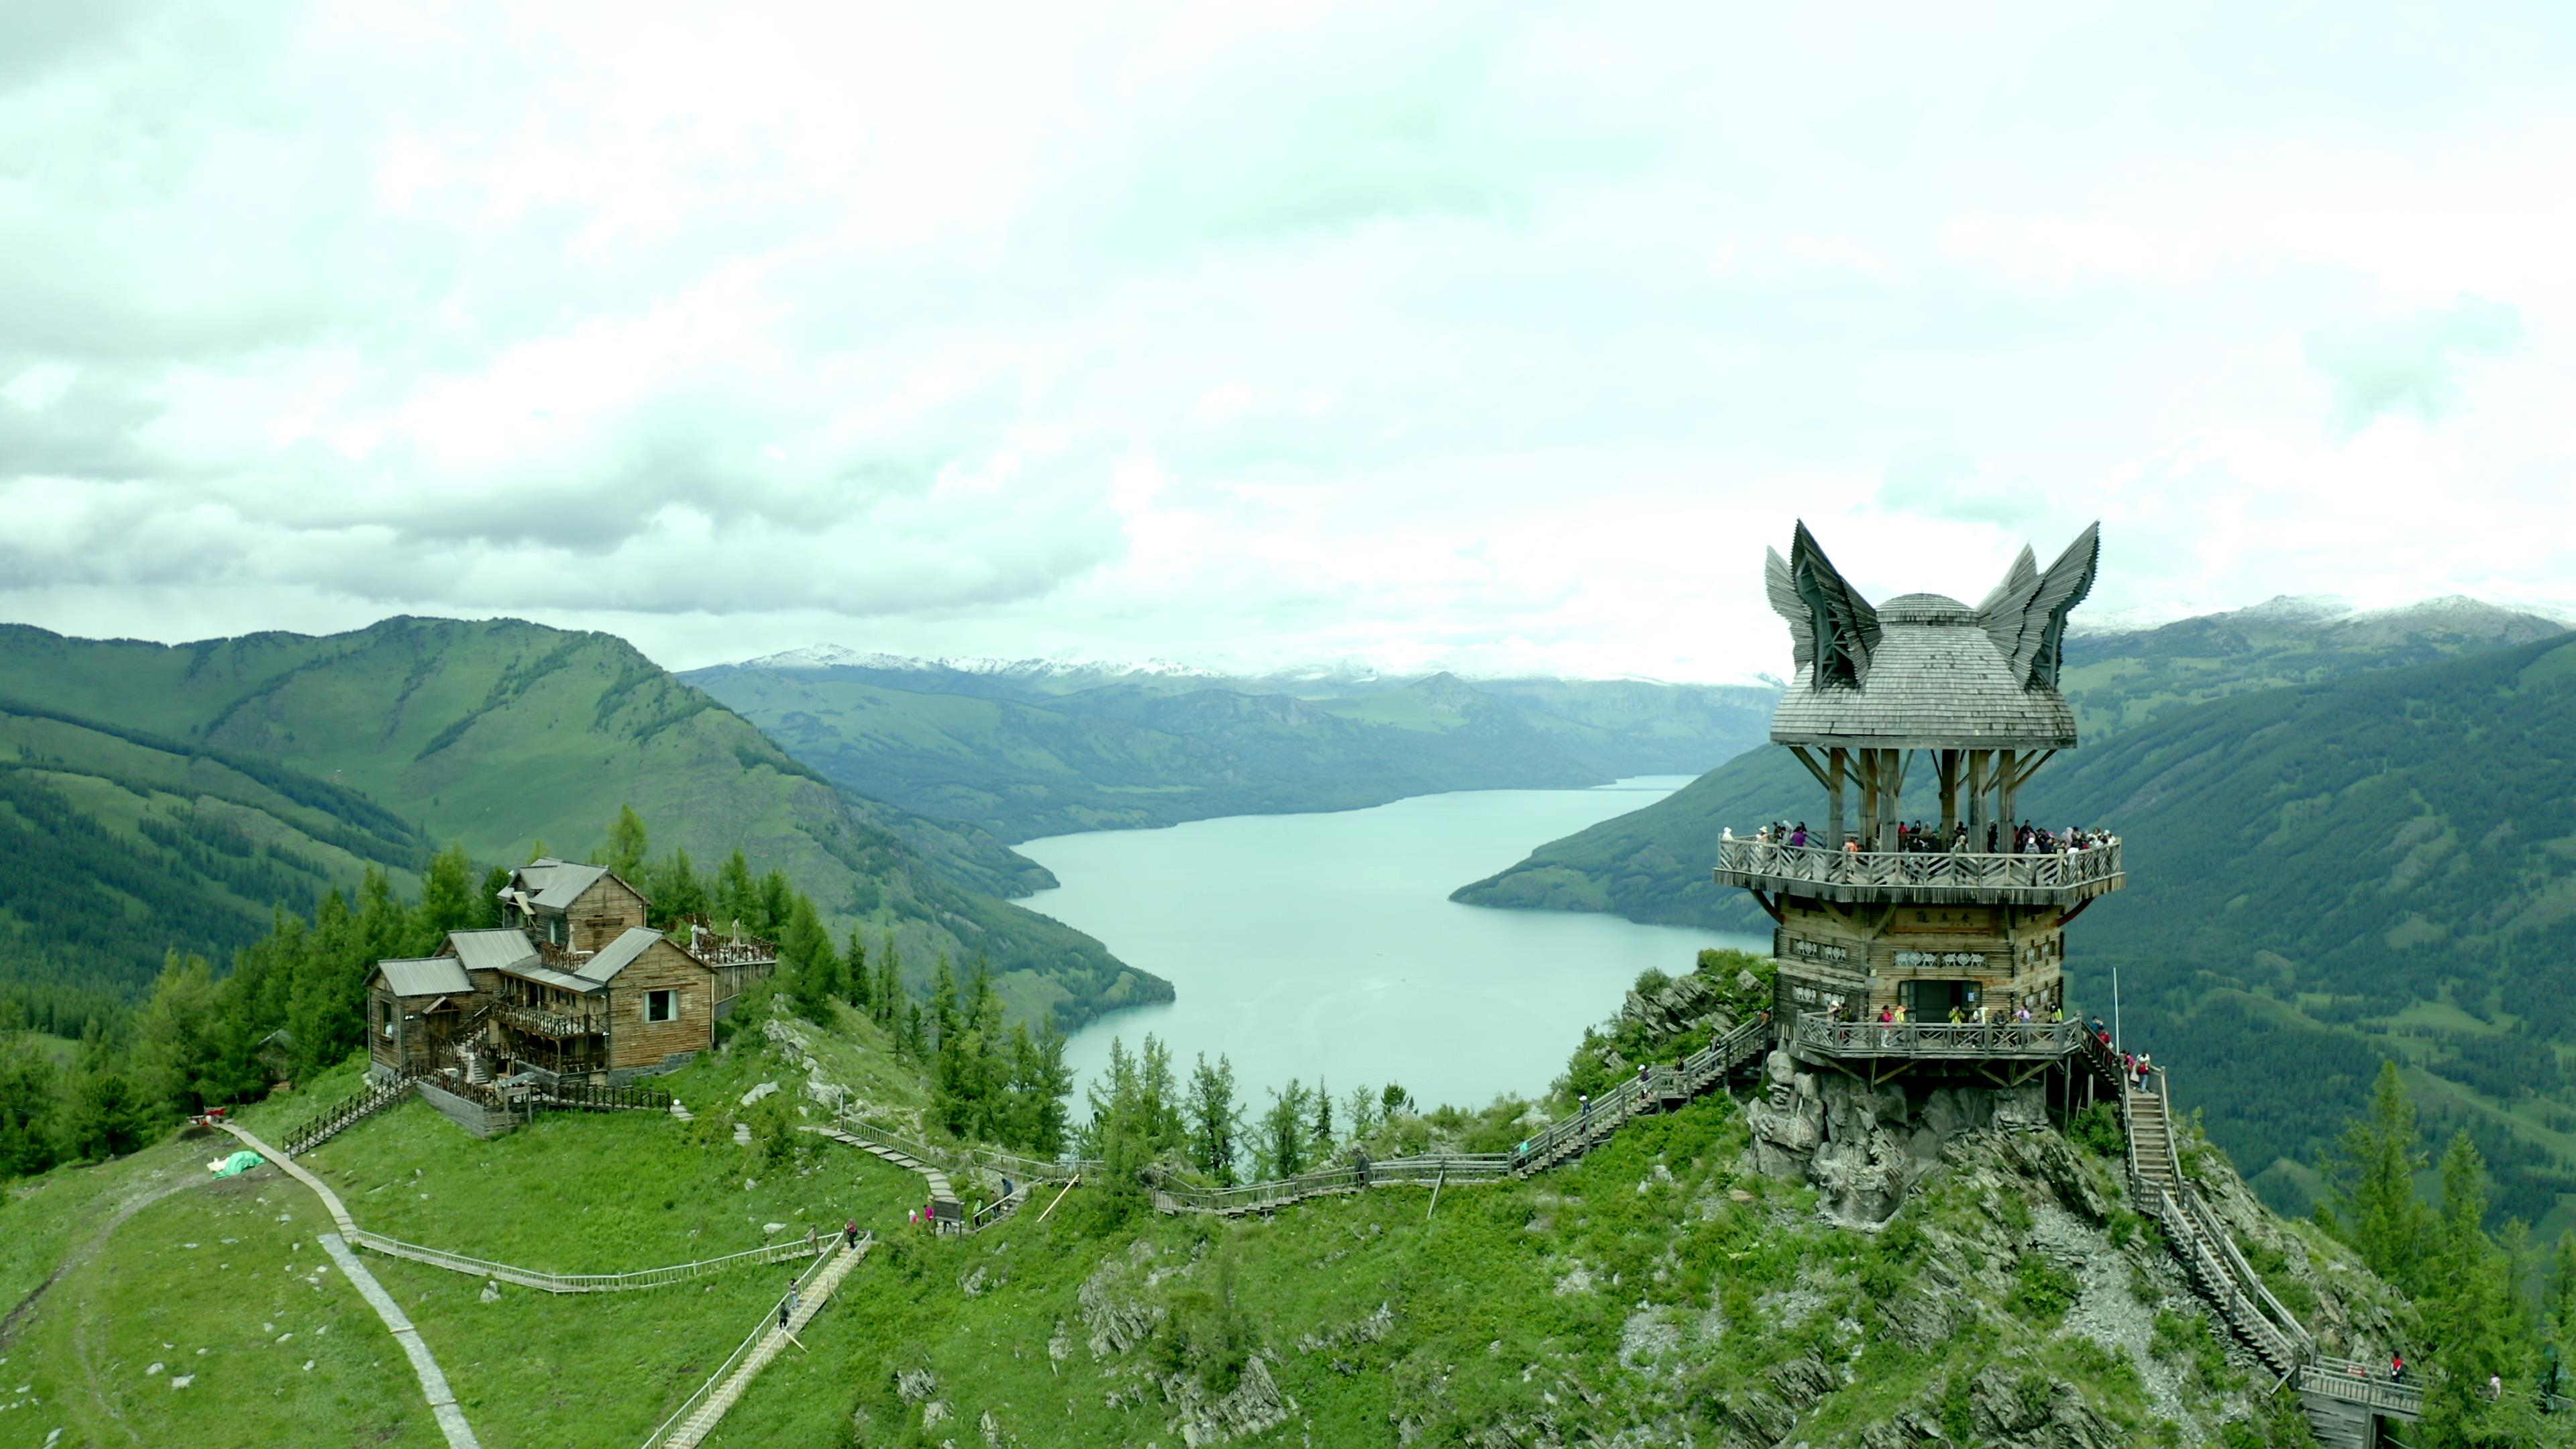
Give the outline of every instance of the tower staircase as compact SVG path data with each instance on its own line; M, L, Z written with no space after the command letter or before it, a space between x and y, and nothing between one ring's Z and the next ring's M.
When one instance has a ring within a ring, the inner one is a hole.
M2297 1390L2317 1441L2328 1449L2371 1449L2378 1441L2377 1419L2419 1420L2423 1412L2420 1386L2390 1382L2356 1361L2324 1354L2299 1319L2281 1303L2246 1259L2195 1183L2184 1174L2172 1122L2168 1073L2154 1069L2152 1087L2138 1086L2097 1037L2087 1036L2080 1056L2119 1102L2126 1139L2131 1200L2156 1223L2190 1282L2227 1327L2280 1382Z
M822 1253L796 1284L798 1303L782 1324L775 1308L766 1311L762 1321L707 1382L645 1441L643 1449L693 1449L707 1437L762 1371L825 1306L841 1282L872 1247L872 1235L847 1248L836 1245Z

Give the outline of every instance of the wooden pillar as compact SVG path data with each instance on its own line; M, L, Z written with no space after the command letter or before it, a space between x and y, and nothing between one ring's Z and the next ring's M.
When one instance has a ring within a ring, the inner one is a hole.
M1968 824L1972 851L1983 851L1986 847L1985 835L1988 822L1992 818L1988 793L1990 779L1988 765L1991 752L1981 749L1968 752L1967 789L1969 808Z
M1860 772L1861 797L1861 833L1863 850L1876 850L1880 814L1879 751L1864 749L1853 756Z
M2011 832L2017 828L2015 772L2017 765L2017 752L2008 749L1999 751L1996 782L1999 815L2004 831Z
M1902 805L1903 778L1907 761L1903 752L1895 749L1881 750L1881 786L1880 790L1881 820L1877 849L1889 852L1896 850L1896 828L1903 818Z
M1845 778L1847 754L1843 748L1836 747L1829 750L1828 779L1828 847L1838 850L1842 847L1846 833L1845 806Z
M1936 761L1941 802L1941 830L1945 847L1959 825L1958 800L1960 778L1961 750L1943 749L1937 752Z

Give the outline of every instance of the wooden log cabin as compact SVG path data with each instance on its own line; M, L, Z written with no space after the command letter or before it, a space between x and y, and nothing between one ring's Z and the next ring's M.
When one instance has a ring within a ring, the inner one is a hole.
M640 891L604 867L546 858L520 868L499 895L503 927L452 932L433 958L379 961L368 983L371 1074L383 1078L447 1072L477 1083L527 1073L614 1085L679 1067L713 1044L713 1029L745 988L775 972L775 946L739 933L721 937L702 923L688 923L685 946L649 926L650 903Z
M2063 1020L2065 928L2092 900L2125 884L2117 839L2020 841L2017 793L2052 755L2077 744L2074 713L2057 688L2066 615L2089 591L2098 560L2098 526L2088 529L2043 573L2025 548L2003 582L1977 607L1934 594L1908 594L1874 607L1841 577L1801 523L1788 559L1770 553L1766 581L1771 604L1790 625L1796 670L1770 732L1824 788L1823 826L1786 839L1759 828L1719 841L1715 883L1746 889L1777 925L1774 1017L1783 1044L1800 1064L1885 1078L1910 1069L1964 1070L2009 1083L2046 1069L2075 1047L2080 1024ZM1927 775L1921 834L1906 830L1906 782Z

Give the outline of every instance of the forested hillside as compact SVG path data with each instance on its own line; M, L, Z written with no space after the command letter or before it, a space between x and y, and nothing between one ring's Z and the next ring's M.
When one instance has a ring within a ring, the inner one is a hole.
M26 706L0 705L0 1002L13 1003L37 1027L68 1036L150 984L171 951L225 958L269 933L277 906L305 913L333 886L352 886L370 865L409 883L429 858L430 841L406 821L352 792L258 757L194 746Z
M940 954L990 959L1006 1001L1021 1015L1053 1010L1068 1027L1118 1005L1168 998L1168 985L1122 966L1091 938L992 897L1045 885L1046 873L974 829L930 822L841 790L783 753L748 723L609 635L558 631L523 622L399 619L327 638L272 633L182 646L75 640L24 627L0 628L0 700L146 732L234 758L269 761L373 803L387 821L409 821L427 839L457 842L484 864L525 859L537 845L582 854L628 803L654 823L660 840L710 863L739 848L811 893L832 926L893 930L921 972Z
M760 726L792 755L841 785L934 817L973 823L1012 841L1082 830L1155 826L1222 815L1359 808L1419 794L1465 789L1582 787L1633 774L1698 772L1759 740L1777 691L1761 687L1678 686L1639 681L1464 681L1445 673L1399 683L1322 679L1297 692L1276 681L1229 680L1196 675L980 671L894 661L794 667L758 662L696 671L685 677Z
M2499 1209L2541 1221L2576 1184L2576 1095L2565 1072L2566 1015L2547 1008L2576 986L2565 930L2576 903L2576 638L2564 634L2520 647L2181 706L2052 762L2025 796L2028 814L2054 825L2101 825L2124 837L2129 888L2094 907L2075 931L2069 966L2089 1008L2107 1009L2112 965L2120 966L2129 1029L2205 1087L2210 1129L2280 1202L2303 1201L2325 1122L2348 1115L2382 1055L2405 1060L2433 1118L2468 1126L2497 1168ZM1709 884L1707 865L1720 829L1820 814L1817 787L1784 752L1764 750L1731 762L1663 802L1548 846L1513 870L1463 889L1457 898L1483 904L1612 910L1642 920L1759 930L1768 924L1744 901Z

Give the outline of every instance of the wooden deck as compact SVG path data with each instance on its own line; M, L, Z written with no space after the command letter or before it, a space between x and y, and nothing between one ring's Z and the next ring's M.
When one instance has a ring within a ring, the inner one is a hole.
M2075 852L2048 854L2002 854L1923 852L1853 852L1733 839L1721 841L1713 878L1718 885L1804 898L1851 903L2070 905L2124 887L2122 847L2115 843Z

